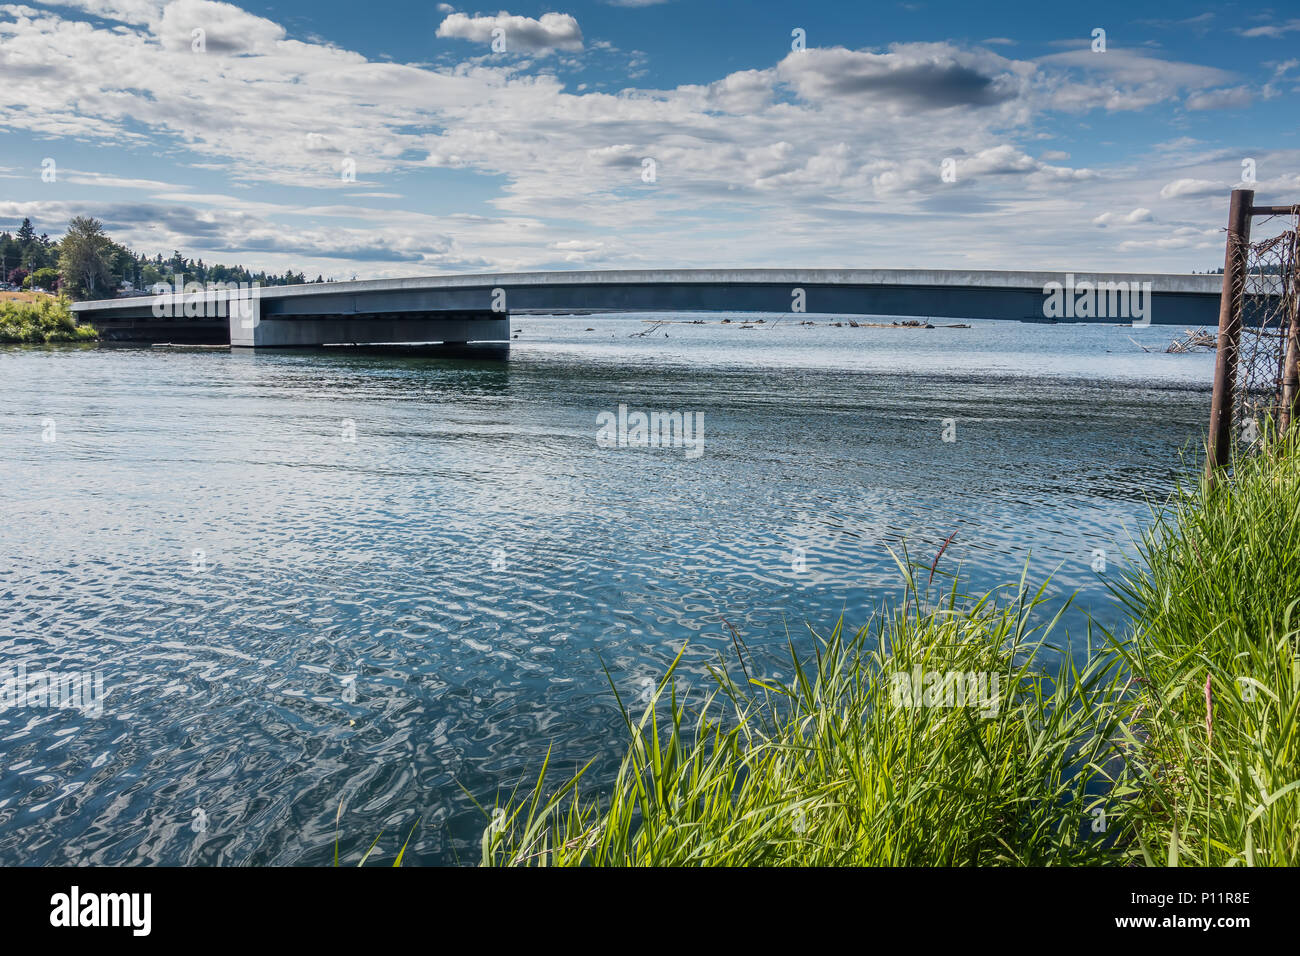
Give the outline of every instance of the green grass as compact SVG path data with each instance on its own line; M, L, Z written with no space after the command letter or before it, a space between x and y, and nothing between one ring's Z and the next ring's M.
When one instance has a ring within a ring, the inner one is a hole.
M395 868L401 867L411 839L420 823L421 819L417 818L395 858L391 866ZM343 809L343 804L341 800L336 815L333 867L340 867L339 856L339 824ZM381 830L369 846L356 865L358 867L363 867L374 852L385 831Z
M551 789L545 761L534 784L493 810L480 847L484 865L1097 865L1101 864L1296 865L1300 860L1300 747L1297 648L1300 596L1300 457L1294 451L1239 459L1230 478L1181 486L1144 534L1136 561L1115 591L1132 616L1126 628L1095 645L1091 633L1082 669L1065 662L1048 676L1040 664L1052 648L1064 607L1047 620L1043 586L1027 598L1025 583L964 599L956 584L934 597L905 559L899 562L907 586L904 607L881 611L861 630L810 636L789 649L795 678L788 687L750 679L743 646L710 669L709 690L697 699L677 697L676 661L642 715L623 710L629 743L615 780L598 794L584 793L584 771ZM894 681L920 673L970 672L998 676L999 706L909 706ZM1213 714L1207 717L1207 678Z
M1296 865L1300 860L1300 609L1300 457L1293 449L1284 454L1247 456L1235 460L1232 477L1210 486L1203 480L1182 486L1145 534L1140 548L1146 566L1130 573L1119 590L1135 622L1124 648L1140 688L1131 722L1135 746L1128 811L1134 839L1152 861L1176 860L1186 865Z
M925 606L912 568L900 561L908 588L908 609L882 612L861 630L810 637L808 653L790 648L795 677L790 687L744 679L743 651L712 669L712 692L696 705L676 698L671 670L645 713L635 721L625 709L631 743L610 793L589 799L578 794L581 773L543 801L543 780L523 799L510 801L484 835L481 861L487 864L604 865L1041 865L1102 860L1109 851L1090 823L1107 810L1108 797L1086 793L1113 752L1121 678L1116 655L1098 655L1096 664L1079 673L1065 665L1049 679L1038 665L1064 609L1040 625L1030 624L1043 602L1042 591L1025 597L1022 585L964 602L954 586L933 606ZM997 695L982 695L977 706L919 706L895 690L898 678L910 682L918 667L922 674L971 673L997 676Z
M78 325L70 311L68 299L61 297L41 296L31 302L9 300L0 301L0 343L42 344L98 341L98 333L91 327Z

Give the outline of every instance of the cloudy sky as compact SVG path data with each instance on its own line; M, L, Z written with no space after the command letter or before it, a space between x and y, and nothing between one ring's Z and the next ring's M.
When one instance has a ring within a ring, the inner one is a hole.
M1300 202L1300 20L1294 8L1130 2L1048 3L846 3L841 0L587 0L481 9L409 0L292 0L234 5L206 0L72 0L57 4L0 4L0 229L14 229L24 215L55 236L75 214L99 217L113 237L138 250L338 278L549 269L731 266L1014 268L1189 271L1221 265L1226 196L1251 159L1260 201Z

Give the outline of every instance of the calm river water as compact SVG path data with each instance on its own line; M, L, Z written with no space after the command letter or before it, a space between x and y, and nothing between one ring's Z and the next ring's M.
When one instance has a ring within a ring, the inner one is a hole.
M1117 614L1104 586L1205 429L1213 355L1144 354L1130 339L1163 348L1177 329L974 322L972 329L873 329L778 323L651 327L637 318L523 317L506 359L329 351L255 354L149 349L0 349L0 669L102 674L102 713L34 706L0 708L0 864L328 864L341 802L341 851L352 861L384 830L375 858L388 863L418 816L409 863L474 862L485 821L459 788L486 802L538 768L550 744L562 768L599 756L593 782L609 769L625 735L601 662L633 702L689 641L682 682L703 685L704 665L731 648L725 617L780 680L784 645L897 596L901 581L887 550L904 542L925 562L956 531L942 567L963 569L975 589L1054 572L1055 595L1077 594L1076 634L1086 613L1110 623ZM619 408L700 414L702 455L679 448L600 447L596 418Z

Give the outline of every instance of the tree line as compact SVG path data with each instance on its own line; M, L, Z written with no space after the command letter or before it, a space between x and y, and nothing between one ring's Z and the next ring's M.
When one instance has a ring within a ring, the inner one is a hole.
M200 259L188 259L178 250L169 257L141 255L108 237L101 221L88 217L73 217L62 239L52 239L46 234L37 235L31 220L25 217L16 233L0 232L0 279L23 288L38 288L61 293L77 300L114 297L121 289L146 290L160 283L172 286L192 282L255 283L264 286L304 284L309 282L304 273L287 270L282 276L263 271L253 272L240 265L208 264ZM318 275L316 282L328 281Z

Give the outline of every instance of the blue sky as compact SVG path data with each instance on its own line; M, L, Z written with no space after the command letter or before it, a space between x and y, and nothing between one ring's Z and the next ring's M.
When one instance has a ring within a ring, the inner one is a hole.
M1013 268L1188 271L1221 263L1226 197L1251 159L1261 201L1300 202L1300 8L1127 3L799 3L612 0L483 8L389 0L225 4L203 0L72 0L63 4L0 4L0 228L14 229L24 215L55 236L73 215L96 215L114 237L138 250L339 278L544 269L728 266Z

